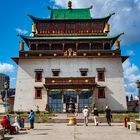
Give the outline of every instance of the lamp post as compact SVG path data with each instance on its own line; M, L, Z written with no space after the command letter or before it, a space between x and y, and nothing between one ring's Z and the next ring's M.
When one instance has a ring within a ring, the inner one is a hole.
M8 110L7 106L8 102L7 103L8 96L7 98L8 94L7 96L8 92L7 94L9 86L7 82L4 83L5 93L5 110L6 114Z
M136 82L138 90L139 103L139 121L140 119L140 81L138 81Z

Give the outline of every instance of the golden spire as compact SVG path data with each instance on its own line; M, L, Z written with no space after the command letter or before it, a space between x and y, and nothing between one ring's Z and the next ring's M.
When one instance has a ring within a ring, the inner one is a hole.
M68 1L68 8L71 9L72 9L72 2L70 1Z

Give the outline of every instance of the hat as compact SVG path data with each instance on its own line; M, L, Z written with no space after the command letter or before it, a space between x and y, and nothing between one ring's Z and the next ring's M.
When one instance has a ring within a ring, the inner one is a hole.
M88 108L88 106L85 106L85 108Z

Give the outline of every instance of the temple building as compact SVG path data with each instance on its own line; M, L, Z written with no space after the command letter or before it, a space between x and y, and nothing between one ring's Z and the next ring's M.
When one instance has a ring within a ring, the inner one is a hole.
M68 8L64 9L56 9L48 7L51 13L50 18L39 18L29 15L29 16L33 22L32 29L30 36L19 35L21 39L20 45L19 56L11 58L18 64L18 66L14 110L17 111L29 111L30 109L43 111L56 112L69 112L69 104L72 100L75 106L75 111L81 112L84 106L88 106L92 110L95 105L100 111L104 110L106 105L110 105L112 111L116 111L123 112L127 110L126 100L124 86L122 63L129 57L125 56L122 56L121 53L119 37L125 33L113 35L108 34L110 30L110 26L108 23L109 19L115 14L113 13L101 18L95 18L91 17L90 11L92 7L80 9L76 9L72 8L72 2L68 1ZM24 50L24 44L27 44L28 50Z

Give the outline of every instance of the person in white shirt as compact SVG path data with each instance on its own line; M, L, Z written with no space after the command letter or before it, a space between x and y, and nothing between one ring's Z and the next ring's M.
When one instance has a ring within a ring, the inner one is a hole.
M87 106L85 106L85 107L82 112L83 112L84 120L85 127L86 126L88 126L88 120L89 114L89 110Z

